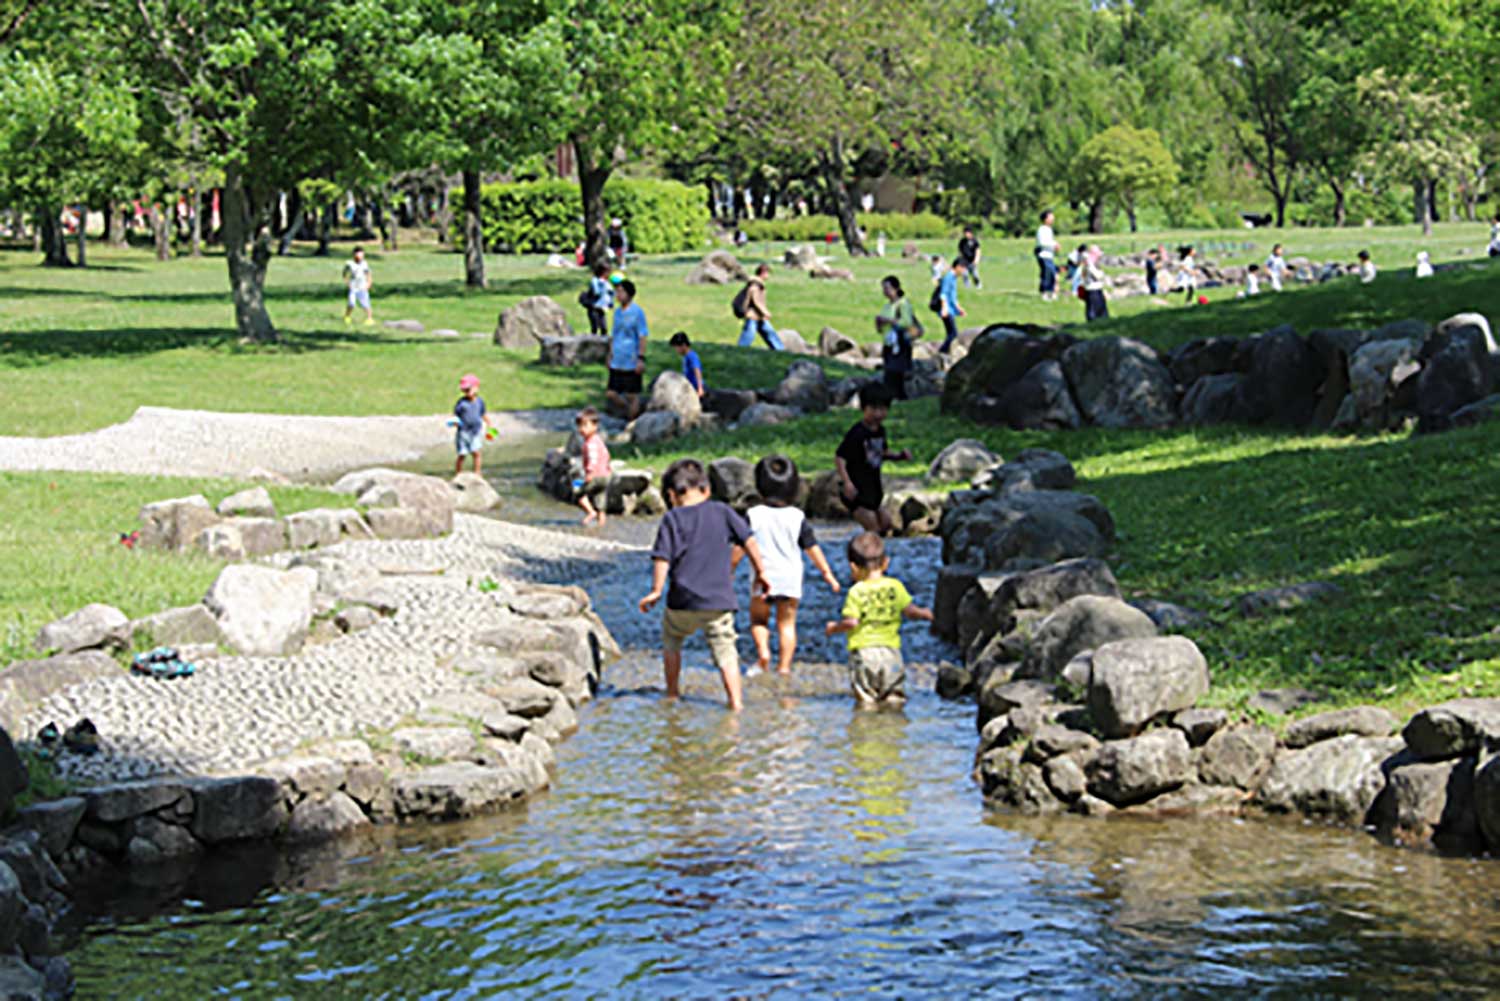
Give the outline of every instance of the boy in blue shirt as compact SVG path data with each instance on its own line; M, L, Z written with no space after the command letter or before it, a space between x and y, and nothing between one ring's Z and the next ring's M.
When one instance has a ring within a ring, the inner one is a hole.
M611 407L623 412L628 420L634 420L641 412L642 375L645 365L645 343L649 333L646 317L640 306L635 302L636 288L632 281L626 279L617 283L615 295L617 304L612 323L611 350L606 398Z
M682 359L682 373L693 387L700 398L705 394L705 386L702 367L699 357L692 348L689 336L684 332L680 331L673 334L669 341L669 345L674 348Z

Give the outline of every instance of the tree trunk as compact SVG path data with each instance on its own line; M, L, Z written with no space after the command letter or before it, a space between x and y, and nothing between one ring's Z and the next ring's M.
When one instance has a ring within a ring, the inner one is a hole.
M452 218L451 203L446 176L440 179L440 185L437 195L437 205L435 213L436 233L437 242L442 246L448 242Z
M1433 223L1432 199L1435 188L1435 182L1424 179L1416 184L1416 194L1418 213L1424 236L1431 236Z
M1103 199L1099 198L1089 204L1089 233L1094 234L1099 234L1103 232Z
M611 163L595 164L593 151L583 139L575 136L573 143L584 213L585 243L585 259L587 267L592 271L600 265L608 263L607 224L603 192L612 170Z
M86 203L78 205L79 217L77 230L75 235L77 248L75 264L79 267L86 267L87 257L86 245L87 241L86 231L88 214L88 207Z
M151 227L156 259L161 262L170 261L172 254L170 223L160 203L153 200L150 205L149 212L149 222Z
M465 283L468 288L482 289L487 287L484 256L484 237L482 223L481 177L478 171L466 169L462 171L464 225L463 229L464 243Z
M1128 219L1130 233L1134 234L1138 232L1136 207L1133 199L1125 199L1125 207Z
M38 212L38 230L44 255L42 265L49 267L70 267L72 263L67 254L65 234L59 220L59 212L54 206L45 206Z
M1328 181L1329 186L1334 196L1334 226L1341 228L1347 224L1347 212L1346 195L1342 184L1330 177Z
M196 173L190 180L190 193L188 203L190 215L189 223L190 227L190 257L199 260L202 256L202 197L198 187L198 180Z
M1275 226L1279 229L1285 227L1286 210L1288 199L1288 190L1276 187L1272 191L1275 204Z
M376 214L376 219L380 234L383 249L389 252L395 252L399 249L398 242L399 218L391 203L389 189L383 185L379 191L379 201Z
M330 255L331 230L337 213L336 202L325 205L319 216L317 235L318 244L313 256L326 257Z
M271 216L273 203L267 196L257 200L247 187L238 165L226 166L222 205L224 246L235 311L236 326L241 337L259 343L275 342L278 338L266 307L264 293L266 272L271 258Z
M835 135L829 147L821 156L825 183L839 224L841 235L850 257L868 256L859 232L854 203L845 178L843 141L841 136Z
M114 206L107 201L102 216L104 228L101 239L108 245L115 246L117 223L114 211Z

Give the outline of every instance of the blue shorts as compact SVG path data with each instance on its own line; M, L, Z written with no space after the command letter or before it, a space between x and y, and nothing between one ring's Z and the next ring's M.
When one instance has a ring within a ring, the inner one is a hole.
M357 307L370 310L370 297L368 289L358 289L350 287L348 294L348 304L351 309Z
M485 437L483 428L473 431L467 431L461 427L456 431L455 440L456 453L460 456L478 453L482 448Z

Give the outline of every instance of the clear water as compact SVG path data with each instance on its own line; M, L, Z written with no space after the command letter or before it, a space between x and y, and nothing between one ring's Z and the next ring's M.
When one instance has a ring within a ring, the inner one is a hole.
M1360 833L1255 819L1026 819L986 815L968 778L975 740L971 706L942 703L930 694L930 664L946 652L927 637L911 637L912 699L903 713L856 713L818 625L834 610L831 598L810 590L805 667L789 685L754 678L744 714L731 718L700 652L681 704L661 700L651 621L631 611L645 568L634 558L590 590L629 656L609 670L601 697L582 712L582 732L560 747L556 788L513 812L456 825L389 831L290 858L265 851L232 856L163 884L107 887L73 956L82 997L402 998L1199 997L1493 996L1500 991L1500 865L1391 849ZM897 542L894 556L911 581L931 581L931 542Z

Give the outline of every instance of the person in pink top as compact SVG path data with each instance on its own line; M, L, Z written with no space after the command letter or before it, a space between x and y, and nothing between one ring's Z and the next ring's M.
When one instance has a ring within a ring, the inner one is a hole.
M584 512L583 524L605 524L607 517L602 504L596 505L595 501L604 495L612 472L610 453L599 430L599 414L594 408L590 407L580 410L575 419L575 426L582 439L582 455L583 473L581 479L573 482L576 503Z

